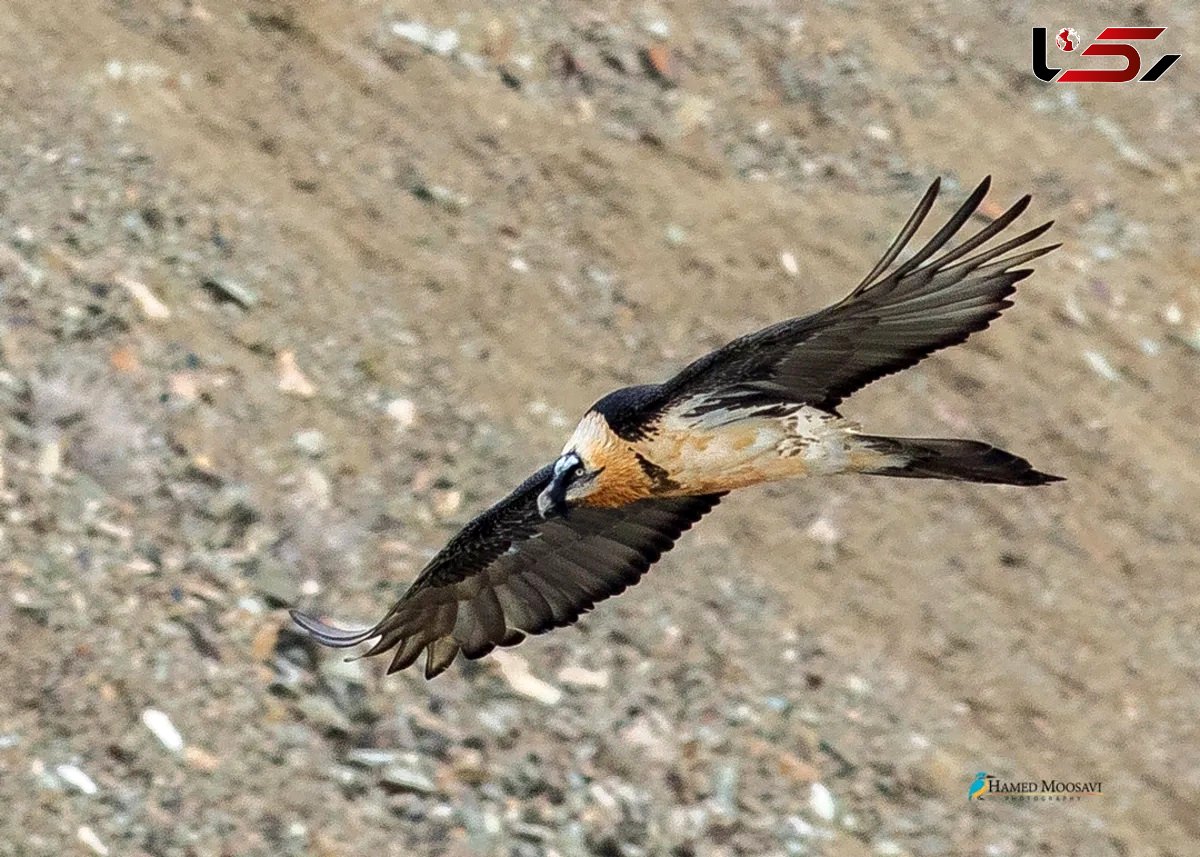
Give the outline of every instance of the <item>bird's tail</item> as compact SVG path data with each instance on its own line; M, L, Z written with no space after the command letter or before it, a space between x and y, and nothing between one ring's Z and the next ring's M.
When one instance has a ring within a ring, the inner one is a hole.
M958 439L896 438L872 436L859 436L865 446L883 455L880 465L866 471L872 474L912 478L924 478L1010 485L1030 486L1062 481L1062 477L1039 472L1025 459L983 442Z

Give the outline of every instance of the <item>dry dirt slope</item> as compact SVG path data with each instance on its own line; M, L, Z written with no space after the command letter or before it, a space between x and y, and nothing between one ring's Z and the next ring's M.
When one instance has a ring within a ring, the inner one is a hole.
M1030 19L1020 7L730 5L721 3L486 6L266 3L10 3L0 12L0 273L6 425L3 562L0 793L11 808L0 854L62 853L85 827L116 854L439 853L445 844L504 853L1188 854L1196 842L1200 779L1196 441L1200 244L1196 221L1198 86L1194 13L1184 4L1146 6L1138 23L1166 25L1184 61L1157 85L1044 88L1025 71ZM773 487L730 500L638 589L570 632L530 643L517 653L568 693L553 709L514 694L491 664L428 685L410 678L380 681L373 664L348 677L288 636L278 602L305 599L353 620L367 620L457 526L556 451L570 420L611 386L661 377L695 354L765 322L821 305L853 284L932 175L947 175L953 195L988 172L1002 202L1029 190L1063 242L997 328L857 398L847 413L882 431L981 436L1026 453L1069 483L1037 493L865 480ZM962 795L975 771L1104 780L1103 799L1064 806L968 805ZM166 710L195 751L177 759L157 745L138 717L147 708ZM392 33L396 20L454 29L460 45L442 57ZM388 783L353 750L367 747L431 780ZM278 390L280 354L292 352L316 393L306 398ZM648 74L637 53L661 38L673 53L672 87ZM121 284L144 282L172 311L154 323ZM563 662L603 671L607 688L577 688L556 675ZM838 801L831 821L809 801L815 776ZM1129 16L1125 7L1099 4L1079 32ZM97 793L64 784L61 764L86 772Z

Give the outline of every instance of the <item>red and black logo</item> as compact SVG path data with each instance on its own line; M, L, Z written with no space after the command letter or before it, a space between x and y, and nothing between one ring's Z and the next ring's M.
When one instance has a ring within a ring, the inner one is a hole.
M1141 55L1133 43L1154 41L1165 31L1165 27L1106 27L1095 40L1080 52L1081 57L1120 57L1126 62L1123 69L1070 69L1066 71L1050 66L1047 57L1047 28L1036 26L1033 30L1032 55L1033 74L1041 80L1047 82L1127 82L1136 78L1140 81L1157 81L1180 57L1179 53L1162 55L1139 79L1142 63ZM1081 43L1075 29L1067 27L1055 31L1055 42L1058 49L1068 53L1075 52Z

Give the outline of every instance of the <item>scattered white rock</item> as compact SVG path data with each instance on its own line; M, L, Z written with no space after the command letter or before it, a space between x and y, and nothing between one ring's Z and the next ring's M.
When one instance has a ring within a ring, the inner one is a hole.
M1181 309L1178 304L1172 303L1162 310L1162 318L1167 324L1174 325L1179 325L1183 319L1183 314Z
M794 254L790 251L782 251L779 256L780 262L785 271L791 276L795 277L799 275L799 268L797 260Z
M890 142L893 137L893 133L886 127L878 125L870 125L865 128L866 135L873 140L880 142Z
M388 403L386 407L386 412L395 422L399 428L406 429L412 426L416 419L416 406L410 399L398 398Z
M61 764L55 767L55 773L58 778L81 793L89 796L94 795L98 792L98 786L86 773L76 766L71 764Z
M101 857L106 857L110 852L108 847L101 841L97 835L90 827L85 825L78 828L77 833L77 837L79 841Z
M62 449L60 441L56 438L51 438L41 445L37 464L38 472L44 482L50 482L61 471L62 463Z
M833 547L841 541L842 535L840 531L828 517L823 515L814 520L805 533L817 543L828 547Z
M148 286L141 282L125 275L118 275L114 278L118 284L125 288L138 304L146 318L155 321L162 321L171 318L171 312L168 306L155 296Z
M316 389L300 369L296 361L294 352L290 350L281 350L277 356L278 388L283 392L296 395L302 398L310 398L315 395Z
M184 749L184 741L181 735L165 712L154 709L147 709L142 712L141 718L143 723L168 750L178 753Z
M1093 350L1086 350L1083 355L1090 368L1104 379L1112 382L1119 381L1121 378L1119 371L1113 367L1106 357L1100 352Z
M830 822L834 820L837 811L835 799L829 789L819 782L814 782L810 788L810 806L815 815L823 821Z
M520 257L513 257L510 261L510 268L517 273L527 273L530 269L528 262L524 259Z
M462 492L455 490L438 491L433 500L433 504L434 512L440 517L448 517L454 515L461 508Z
M440 56L447 56L453 53L458 47L460 43L460 38L457 32L451 29L438 30L419 22L394 22L391 29L393 34Z
M846 687L849 692L858 696L862 696L868 694L871 689L870 684L860 676L856 674L851 674L846 677L845 682Z
M317 429L308 429L296 433L293 439L294 445L304 454L313 458L317 458L323 455L327 449L326 437Z
M610 682L610 676L608 670L592 670L577 666L564 666L557 674L558 680L564 684L588 688L607 688Z
M556 705L561 701L563 694L562 690L532 674L527 661L519 655L505 651L494 651L490 658L498 667L501 674L515 692L548 705Z

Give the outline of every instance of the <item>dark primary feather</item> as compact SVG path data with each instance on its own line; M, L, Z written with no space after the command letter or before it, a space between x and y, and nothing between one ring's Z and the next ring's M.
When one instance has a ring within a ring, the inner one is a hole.
M1027 207L1031 198L1027 195L990 223L952 249L946 247L978 209L991 183L986 178L941 228L908 259L893 267L928 215L939 192L940 181L934 181L879 262L846 299L809 316L787 320L738 339L692 363L661 387L659 399L663 405L694 394L728 388L757 390L764 398L803 402L828 410L836 409L842 399L868 383L911 366L937 350L965 341L971 333L982 330L1008 306L1016 283L1033 272L1021 266L1057 248L1057 244L1007 255L1040 237L1053 223L1046 223L989 248L984 247L1006 229Z
M377 625L359 632L340 631L302 613L292 612L297 622L322 644L344 648L376 639L366 656L396 649L389 672L407 668L425 650L427 678L441 673L461 651L468 658L480 658L498 645L512 645L529 635L570 624L595 604L632 586L662 554L671 549L678 537L720 501L721 494L645 500L617 509L574 507L566 517L541 518L535 500L550 479L552 467L544 468L523 483L514 492L469 523L430 562L408 590Z

